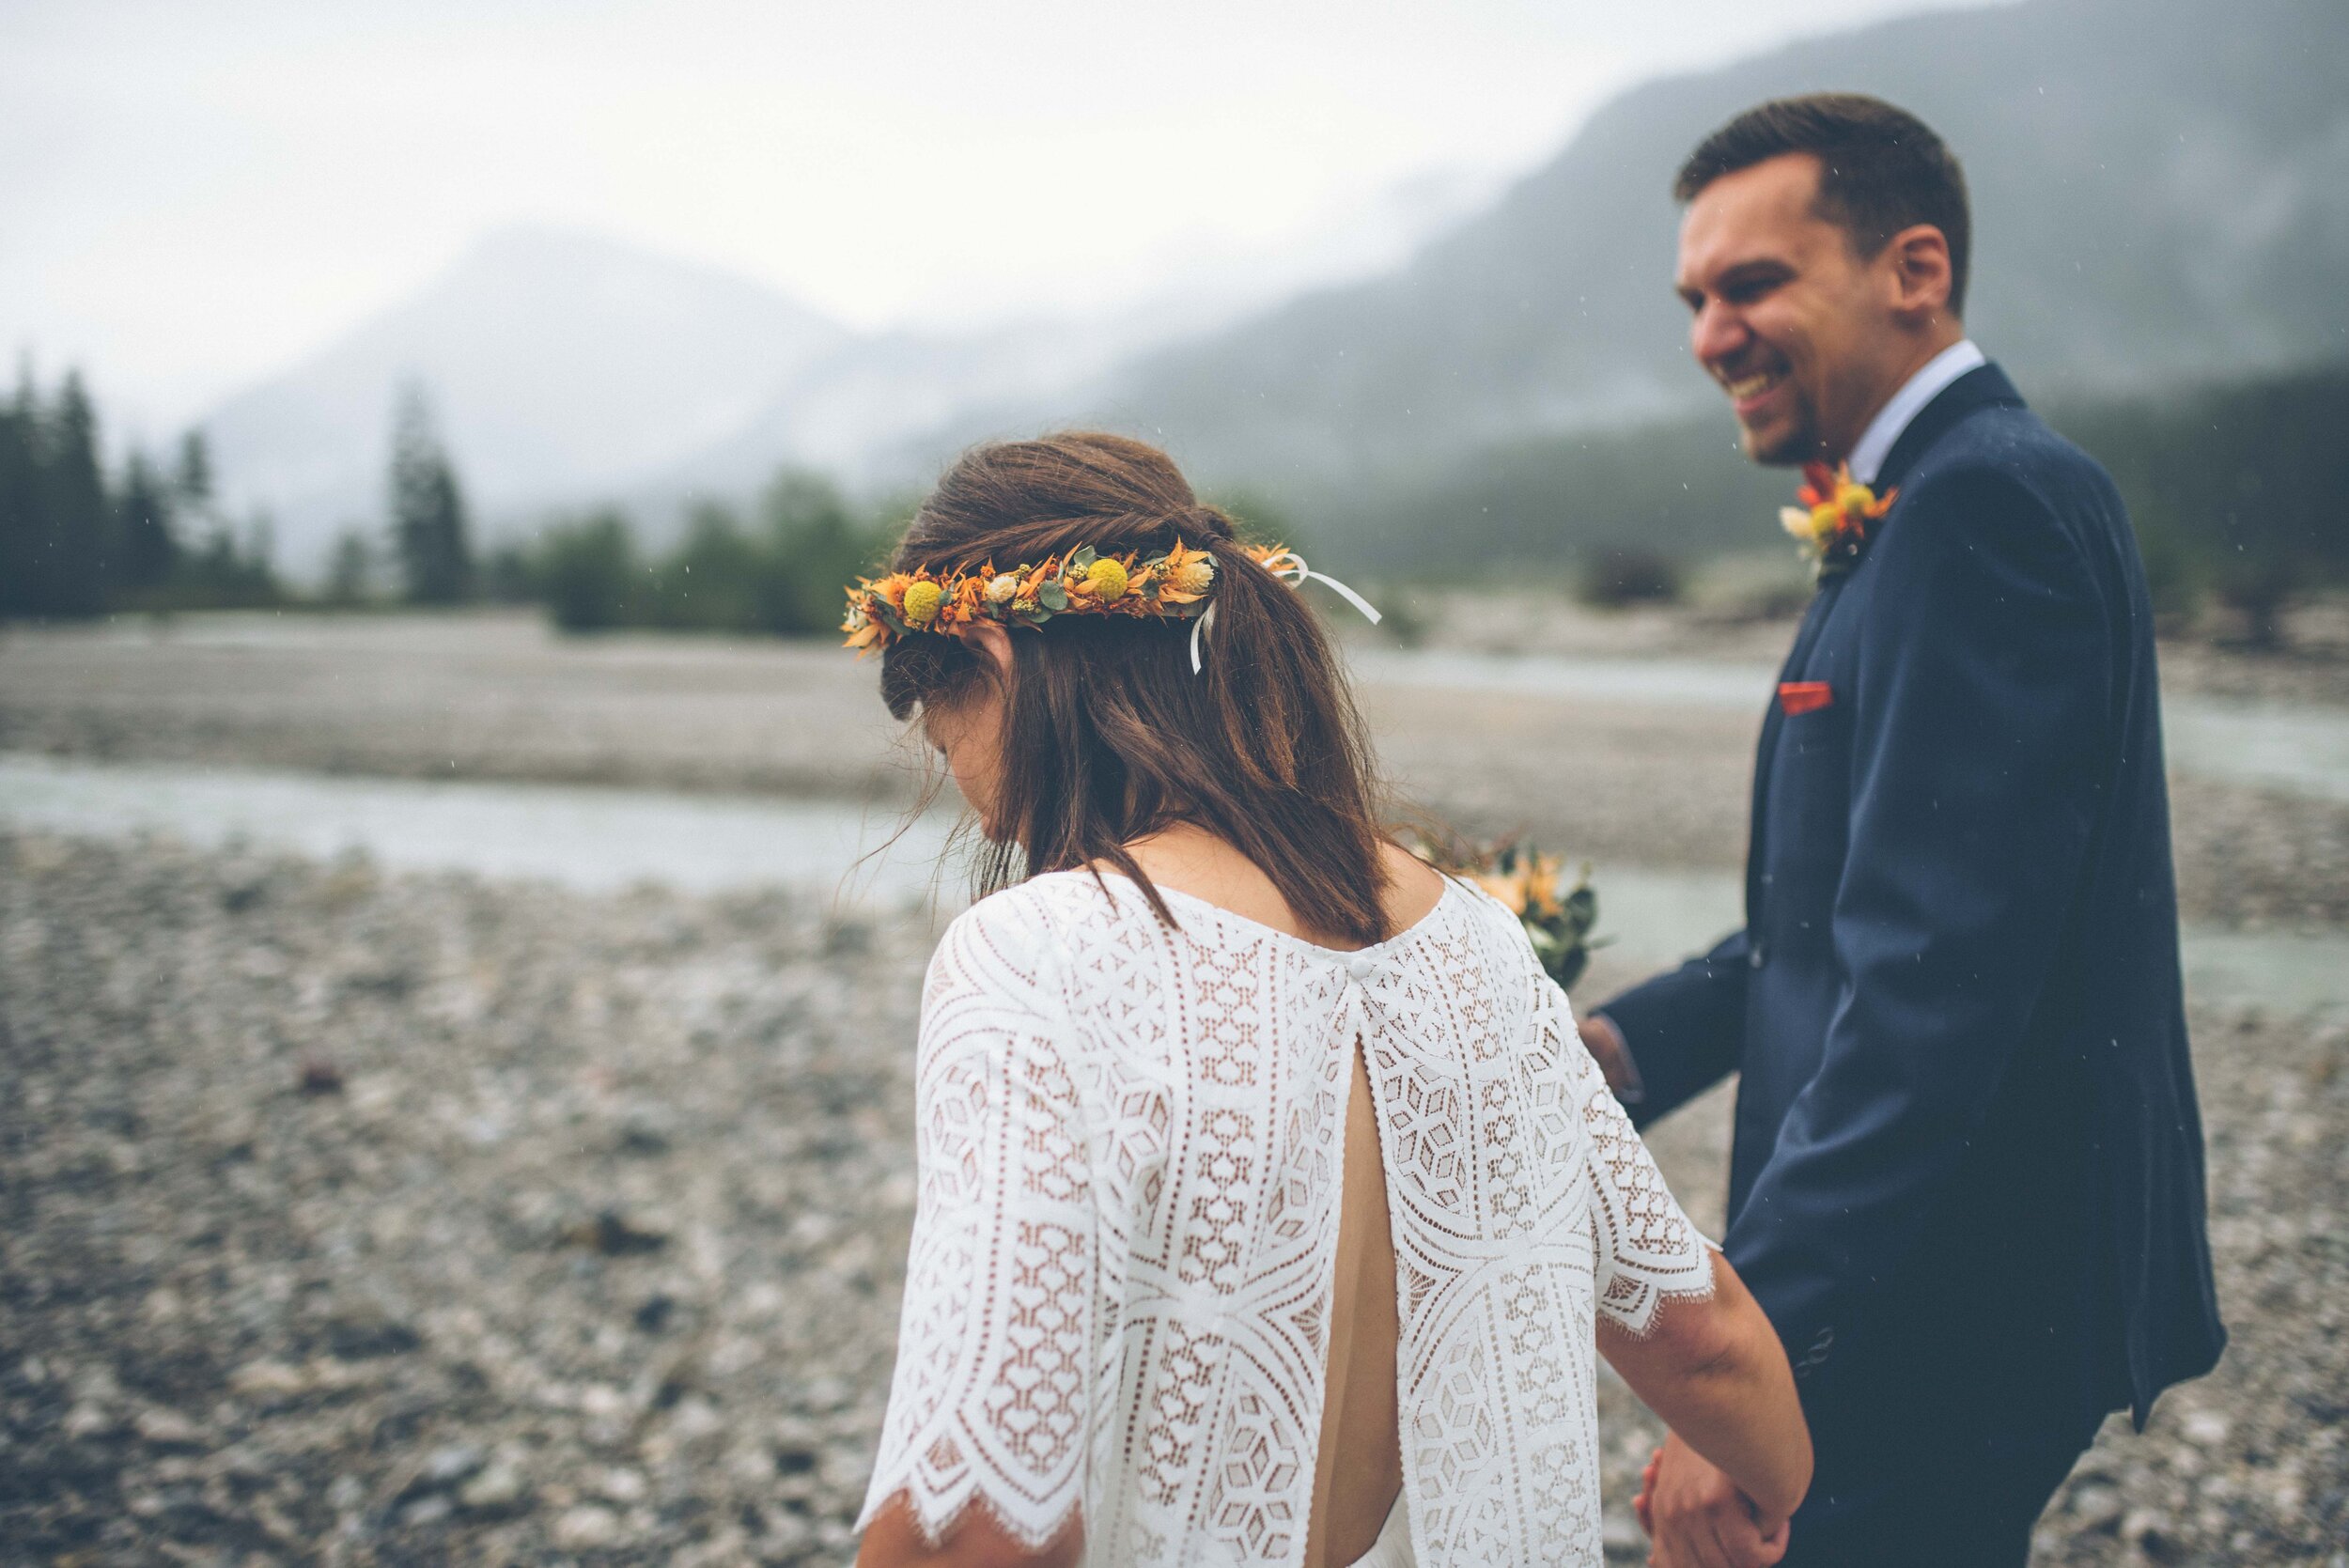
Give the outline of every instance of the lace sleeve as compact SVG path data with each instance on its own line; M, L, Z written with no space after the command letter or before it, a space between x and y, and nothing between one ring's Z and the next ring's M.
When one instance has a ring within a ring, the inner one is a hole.
M1578 1048L1577 1092L1583 1097L1582 1121L1590 1141L1596 1249L1595 1302L1597 1312L1635 1336L1646 1335L1662 1302L1671 1297L1703 1297L1713 1293L1711 1248L1687 1217L1666 1185L1651 1155L1586 1049Z
M861 1530L891 1498L903 1496L924 1534L936 1545L974 1498L1031 1551L1051 1541L1081 1507L1085 1481L1096 1241L1088 1155L1067 1043L1070 1032L1048 930L1015 896L999 894L968 910L948 928L926 976L917 1058L918 1193L894 1383Z

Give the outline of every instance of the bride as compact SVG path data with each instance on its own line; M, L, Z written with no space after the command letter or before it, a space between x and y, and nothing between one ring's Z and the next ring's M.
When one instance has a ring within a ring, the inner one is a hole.
M1329 645L1298 592L1303 562L1243 546L1158 449L1104 434L982 446L950 470L911 524L891 574L851 590L850 643L881 648L883 697L941 751L986 838L983 898L949 926L927 975L918 1051L919 1193L891 1403L861 1528L861 1564L1598 1564L1601 1560L1594 1346L1685 1439L1736 1482L1777 1545L1808 1482L1812 1455L1785 1355L1727 1263L1688 1224L1602 1079L1515 914L1388 842L1376 825L1366 741Z

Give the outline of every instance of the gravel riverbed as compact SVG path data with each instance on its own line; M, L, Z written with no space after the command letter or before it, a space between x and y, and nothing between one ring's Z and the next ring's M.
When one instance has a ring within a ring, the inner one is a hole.
M326 862L0 832L0 1560L41 1563L841 1563L884 1400L912 1194L910 1065L920 976L937 922L918 908L854 924L782 894L692 898L650 890L599 897L459 876L389 877L358 859ZM2109 1428L2042 1526L2043 1564L2349 1562L2349 1018L2202 1009L2194 1023L2210 1136L2213 1230L2234 1343L2216 1375L2167 1397L2146 1435ZM1702 1224L1719 1224L1724 1097L1717 1093L1657 1130L1658 1157ZM1655 1428L1618 1384L1603 1391L1611 1557L1640 1559L1626 1501ZM1589 995L1630 976L1603 963Z
M919 983L938 918L918 907L848 917L791 894L604 893L144 841L60 838L0 826L0 1563L843 1563L885 1394L912 1194L910 1068ZM642 787L894 803L920 772L873 696L873 673L827 647L631 637L565 643L525 617L195 617L0 635L0 750L98 762ZM2233 1344L2215 1375L2167 1396L2144 1436L2113 1422L2043 1522L2040 1564L2349 1562L2349 985L2322 1011L2198 1002L2193 1020L2210 1146L2213 1232ZM1616 865L1720 871L1740 862L1755 714L1590 695L1498 693L1367 680L1363 703L1400 792L1472 832L1531 831L1545 845ZM2183 903L2206 928L2349 928L2349 802L2179 775L2172 789ZM1767 663L1788 629L1663 612L1493 614L1439 598L1421 608L1433 643L1461 652ZM2206 701L2349 708L2349 632L2312 619L2301 657L2254 660L2201 644L2164 649L2166 686ZM1728 1094L1716 1091L1652 1132L1660 1160L1701 1226L1719 1226ZM1602 1383L1610 1556L1642 1557L1626 1504L1656 1428L1619 1383ZM1582 996L1638 977L1619 950L1601 954Z
M0 631L0 751L86 760L405 778L592 784L902 804L919 788L924 766L878 702L876 669L828 645L633 635L564 640L526 614L234 616ZM1569 857L1664 867L1742 865L1752 756L1768 664L1784 651L1790 622L1712 624L1667 610L1600 615L1562 604L1497 614L1438 597L1427 618L1442 651L1700 662L1758 670L1753 709L1639 701L1634 693L1489 691L1363 679L1362 705L1399 798L1479 835L1523 832ZM2172 817L2183 903L2188 917L2261 925L2349 923L2349 802L2179 774ZM2248 659L2188 644L2164 650L2171 689L2244 704L2288 700L2349 713L2349 658Z

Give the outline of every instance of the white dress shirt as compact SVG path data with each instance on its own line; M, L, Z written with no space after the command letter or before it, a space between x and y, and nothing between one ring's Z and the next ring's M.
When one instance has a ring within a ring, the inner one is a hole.
M1880 409L1854 446L1847 461L1853 477L1860 483L1873 487L1894 445L1915 417L1942 391L1962 376L1987 363L1985 354L1969 339L1963 339L1928 360Z

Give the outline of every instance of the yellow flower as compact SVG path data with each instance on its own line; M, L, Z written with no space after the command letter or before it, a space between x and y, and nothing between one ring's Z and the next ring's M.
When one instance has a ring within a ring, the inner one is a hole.
M1124 597L1128 589L1128 574L1125 567L1114 559L1101 558L1094 561L1087 569L1085 576L1086 584L1092 596L1101 602L1112 602Z
M909 624L917 626L926 625L936 616L944 597L942 589L935 582L921 580L910 584L904 591L901 607L905 618Z
M1812 509L1810 519L1811 533L1814 538L1823 540L1832 536L1842 527L1845 513L1837 501L1817 503Z
M1836 510L1841 513L1862 517L1869 516L1875 501L1873 491L1866 486L1845 477L1838 485L1833 500Z
M1781 509L1781 523L1787 533L1799 540L1809 541L1812 536L1812 516L1809 510L1795 506L1787 506Z
M1010 574L1003 574L994 577L986 586L985 597L989 603L1000 605L1011 600L1016 596L1019 586L1018 579Z

